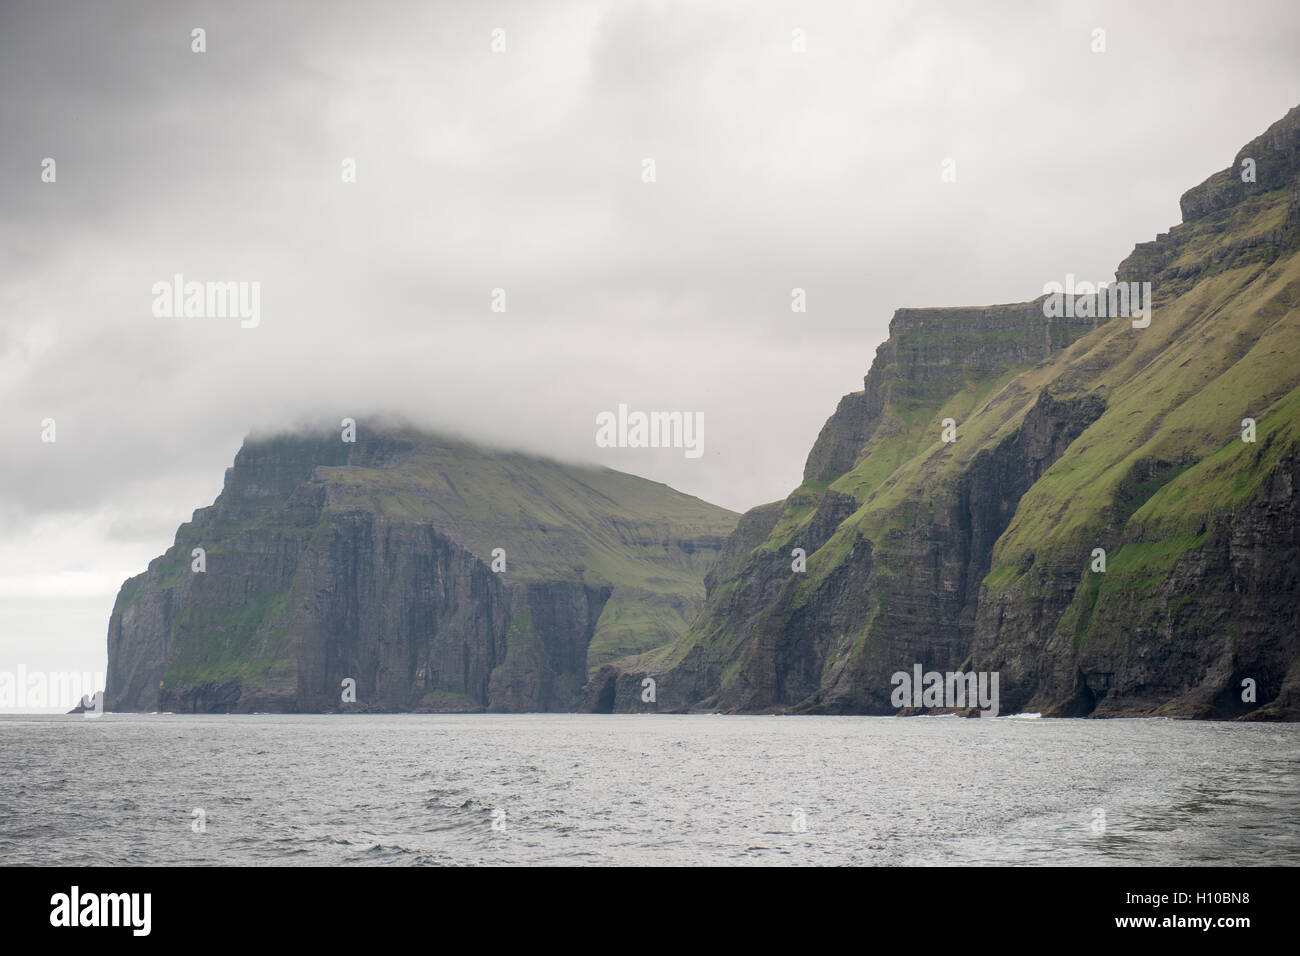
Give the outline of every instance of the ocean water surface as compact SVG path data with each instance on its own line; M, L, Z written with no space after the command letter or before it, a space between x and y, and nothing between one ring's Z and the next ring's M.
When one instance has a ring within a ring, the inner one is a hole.
M1186 721L631 715L222 715L107 715L100 718L0 716L0 863L40 865L172 865L751 864L755 865L1040 864L1127 865L1300 864L1300 726Z

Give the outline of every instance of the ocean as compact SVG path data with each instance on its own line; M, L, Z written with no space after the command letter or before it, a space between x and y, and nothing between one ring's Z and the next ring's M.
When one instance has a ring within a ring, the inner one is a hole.
M1022 864L1119 866L1300 864L1300 726L1181 721L687 715L108 715L98 718L71 716L0 716L0 863L37 865L861 865Z

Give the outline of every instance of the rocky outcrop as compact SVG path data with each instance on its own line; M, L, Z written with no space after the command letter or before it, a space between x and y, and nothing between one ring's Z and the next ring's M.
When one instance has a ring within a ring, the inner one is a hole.
M625 642L622 622L639 610L658 623L645 630L648 648L677 636L701 605L703 580L735 519L729 512L633 476L490 452L412 432L378 433L349 444L334 436L284 436L245 443L217 501L180 529L174 547L122 587L109 626L108 709L191 712L571 710L590 672L599 665L606 630ZM202 548L204 567L196 571L196 548Z
M860 391L844 398L812 446L800 489L743 517L711 576L701 617L676 644L607 665L586 689L584 708L608 711L716 709L741 712L896 713L891 676L898 671L996 672L1002 713L1026 708L1052 715L1160 715L1258 719L1300 719L1300 501L1295 494L1300 443L1300 339L1300 169L1298 108L1243 150L1235 165L1183 196L1185 223L1136 248L1116 272L1120 280L1151 283L1155 305L1151 324L1134 326L1128 317L1046 319L1042 301L974 309L899 310ZM1257 183L1241 184L1238 166L1247 154L1256 160ZM646 680L654 681L656 700L645 701ZM797 565L795 548L807 552L806 569Z
M1089 563L1085 554L1077 561L1042 565L1034 593L1042 600L1026 601L1016 588L988 593L976 656L984 667L1002 671L1012 694L1006 705L1061 716L1164 716L1300 720L1300 508L1300 450L1294 444L1265 474L1241 507L1207 516L1190 537L1171 537L1133 520L1108 550L1121 557L1125 548L1173 550L1155 575L1127 573L1123 567L1106 573L1120 576L1118 586L1100 574L1079 572Z
M1231 165L1185 193L1180 200L1180 209L1184 223L1190 223L1204 218L1216 212L1238 206L1253 196L1281 188L1289 188L1300 176L1300 107L1294 107L1260 136L1240 149Z
M923 309L898 309L890 323L890 337L879 347L861 391L846 396L824 426L806 460L804 482L831 482L855 466L878 431L897 432L903 424L890 413L922 405L947 397L971 380L987 380L1015 367L1032 365L1044 360L1096 326L1093 317L1044 317L1041 299L1026 303L969 308Z

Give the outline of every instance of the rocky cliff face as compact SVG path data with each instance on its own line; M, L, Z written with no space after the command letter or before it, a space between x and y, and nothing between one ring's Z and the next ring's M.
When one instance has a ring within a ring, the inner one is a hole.
M174 547L122 587L109 626L108 709L188 712L570 710L591 669L612 658L678 637L702 603L704 578L736 516L662 485L610 471L566 466L520 455L495 453L406 431L367 435L363 427L355 443L344 443L338 434L250 441L239 451L219 499L179 529ZM355 681L355 703L343 701L344 680ZM193 571L195 548L204 548L205 570ZM501 549L505 571L493 571L494 549Z
M1184 222L1126 258L1116 277L1152 284L1155 307L1150 326L1136 328L1129 317L1045 318L1042 301L980 309L899 310L860 392L844 398L811 449L802 484L784 501L753 510L742 519L711 575L704 610L686 635L672 645L605 666L584 692L587 709L893 713L891 674L902 670L997 671L1003 713L1023 708L1056 714L1300 717L1300 660L1296 465L1300 447L1300 207L1300 109L1295 109L1241 152L1232 167L1183 196ZM1254 158L1256 182L1240 185L1241 159ZM638 693L646 677L656 680L657 701L648 705Z

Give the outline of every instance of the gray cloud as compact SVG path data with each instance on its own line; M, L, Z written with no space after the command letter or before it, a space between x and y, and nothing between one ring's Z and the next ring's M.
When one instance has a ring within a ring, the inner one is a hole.
M85 608L60 618L58 599L99 601L106 622L113 587L169 543L174 525L211 500L244 434L294 421L397 410L425 425L494 443L633 471L739 510L781 496L798 482L809 445L842 393L858 388L895 307L1023 301L1066 273L1106 278L1131 247L1178 221L1178 194L1231 161L1234 151L1298 101L1300 9L1284 0L1230 4L669 4L128 4L11 2L0 8L0 438L7 455L0 477L0 581L12 596L37 572L50 579L47 645L102 655L103 628L87 633ZM594 447L594 415L618 404L705 412L705 457ZM262 323L153 318L150 286L179 272L192 279L261 281ZM207 29L208 53L189 52L192 27ZM790 290L805 287L810 311L791 314ZM1107 29L1107 53L1088 52L1091 29ZM359 182L340 183L342 158L356 158ZM58 183L39 182L44 156L57 159ZM58 420L58 443L39 442L43 418ZM807 30L808 52L791 55L792 29ZM507 289L508 312L489 311L493 288ZM943 158L956 159L958 182L939 182ZM506 29L507 52L490 52L492 28ZM640 181L644 157L656 160L658 182ZM69 577L70 550L91 569Z

